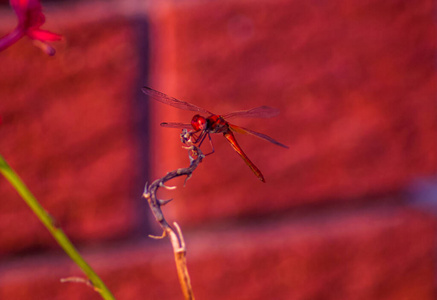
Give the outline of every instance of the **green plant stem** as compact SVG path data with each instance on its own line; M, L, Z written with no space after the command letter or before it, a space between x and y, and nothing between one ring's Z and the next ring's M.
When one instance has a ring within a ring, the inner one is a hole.
M112 294L99 277L82 257L60 227L59 228L54 219L41 205L29 190L22 180L20 178L8 164L0 154L0 171L3 175L10 183L36 215L49 231L58 243L70 257L86 275L91 283L94 289L99 292L103 299L115 299Z

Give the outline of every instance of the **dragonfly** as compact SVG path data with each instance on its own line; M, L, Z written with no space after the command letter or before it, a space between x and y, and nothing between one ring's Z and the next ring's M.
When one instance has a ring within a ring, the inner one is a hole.
M207 115L207 118L198 114L194 115L190 124L171 122L166 122L159 124L164 127L171 128L190 129L192 135L196 137L193 142L199 147L207 136L212 144L210 134L213 133L222 133L225 138L258 178L263 182L265 182L264 176L258 168L248 157L241 148L236 139L233 132L252 135L272 143L278 146L289 149L289 147L264 134L242 127L230 123L226 120L234 117L255 118L269 118L279 115L279 110L268 106L262 106L246 110L237 111L221 115L215 114L205 109L188 102L176 99L146 86L142 88L143 93L152 99L162 103L179 109L196 112ZM215 151L212 145L212 151L209 155Z

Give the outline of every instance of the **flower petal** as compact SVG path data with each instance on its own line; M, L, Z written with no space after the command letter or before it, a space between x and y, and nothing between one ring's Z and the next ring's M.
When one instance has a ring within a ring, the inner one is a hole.
M55 49L46 42L49 41L57 41L62 39L61 35L48 31L39 28L45 23L45 16L42 12L42 6L39 0L10 0L10 4L18 18L18 24L15 30L11 33L0 39L0 51L8 47L14 43L24 35L26 35L33 39L36 45L49 55L55 55Z
M29 29L27 33L27 35L31 38L35 40L46 41L57 41L62 39L62 36L58 34L48 31L39 29Z
M27 13L26 18L27 16L26 21L25 23L27 27L38 27L42 26L45 22L45 16L42 12L41 10L29 10Z
M10 0L10 4L13 9L16 10L18 9L22 11L26 10L28 6L29 2L29 0Z

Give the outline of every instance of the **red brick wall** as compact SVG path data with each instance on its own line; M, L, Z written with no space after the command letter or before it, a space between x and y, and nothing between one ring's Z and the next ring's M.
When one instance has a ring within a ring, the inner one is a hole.
M281 109L281 116L270 120L242 120L237 123L268 134L291 146L288 151L251 137L237 136L248 155L264 173L267 183L259 185L256 178L220 136L214 137L217 153L207 159L187 189L179 190L182 200L171 206L178 218L191 223L211 218L274 211L310 203L325 203L339 200L351 202L353 198L401 189L413 176L430 174L435 171L437 159L435 134L437 127L435 97L437 84L434 67L435 31L431 0L409 3L395 1L385 6L376 1L365 4L359 1L349 6L340 1L326 1L321 4L299 1L259 1L249 4L239 1L173 6L159 17L157 29L164 36L154 48L157 58L152 78L162 90L220 113L267 104ZM176 164L163 158L159 162L159 174L187 160L182 154ZM169 139L176 139L178 132L162 130L161 148L166 148ZM162 105L157 105L163 116L159 121L172 121L177 117L164 115L171 109ZM158 68L166 64L169 71L163 72ZM178 120L190 120L182 112ZM174 156L181 151L175 145Z
M282 112L277 118L257 120L236 119L234 123L265 133L290 146L288 150L249 136L235 134L240 144L266 177L266 184L260 182L219 135L213 136L215 153L206 158L185 187L164 195L176 199L163 210L169 220L181 224L187 239L189 271L197 299L435 299L435 216L405 205L405 191L413 180L431 176L436 172L437 133L435 2L427 0L411 1L275 1L193 1L159 4L133 9L128 3L61 4L47 8L47 29L62 33L66 41L56 44L57 56L48 58L25 39L0 54L0 114L4 122L0 127L0 153L9 161L41 202L60 223L118 299L182 299L168 241L147 240L147 234L160 234L140 197L144 183L188 164L187 152L181 148L178 130L160 128L160 121L189 122L193 114L148 101L138 90L145 84L218 113L266 105L277 107ZM0 266L0 299L99 299L98 295L85 285L59 283L60 278L81 275L4 179L0 179ZM0 34L16 26L12 13L5 10L0 21Z
M3 73L0 86L3 95L0 109L3 120L0 143L1 153L19 173L35 195L65 229L74 240L94 240L111 239L123 236L130 230L135 222L131 205L132 195L132 183L138 171L134 168L135 152L135 140L132 130L132 98L135 80L137 75L138 55L134 53L132 27L125 18L117 17L72 24L62 32L68 41L58 46L58 56L46 57L28 40L23 40L0 54ZM1 253L52 243L52 239L6 181L2 180L0 190L3 199L9 199L0 203Z
M197 299L420 299L434 299L435 255L430 243L435 242L435 231L428 216L402 209L380 208L344 213L333 213L328 216L317 214L310 217L294 216L292 220L284 219L239 227L198 231L185 235L188 246L188 261L193 287ZM87 252L87 257L103 277L118 299L182 299L168 241L156 241L152 243L139 242L122 246L116 246ZM79 284L59 284L59 278L80 274L69 261L58 256L49 256L23 259L1 264L0 295L3 299L35 299L36 294L42 299L100 299L90 289Z

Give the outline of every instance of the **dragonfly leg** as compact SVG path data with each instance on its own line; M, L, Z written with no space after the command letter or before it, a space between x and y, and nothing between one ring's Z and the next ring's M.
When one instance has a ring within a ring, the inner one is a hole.
M203 154L206 156L214 153L215 152L211 137L209 132L205 130L204 129L197 137L196 133L198 132L193 132L191 135L192 139L193 137L192 143L198 145L196 146L200 148L202 144L206 137L207 135L212 149L212 151L206 154Z
M207 132L207 137L208 135L209 140L212 150L212 151L206 154L203 154L206 156L214 153L215 151L212 141L211 137L209 132ZM203 141L205 138L205 136L202 141L203 143Z
M200 148L207 134L208 136L209 134L209 133L205 131L201 131L203 132L199 135L199 137L196 142L197 144L198 142L198 147Z
M196 144L198 141L200 137L201 134L202 136L202 131L199 136L197 135L198 131L189 131L185 129L184 129L181 134L181 142L186 145L192 144Z
M197 135L197 131L194 131L192 135L191 135L193 138L192 143L195 144L199 144L198 147L200 147L200 145L202 142L204 138L205 132L203 131L199 133L201 134Z

